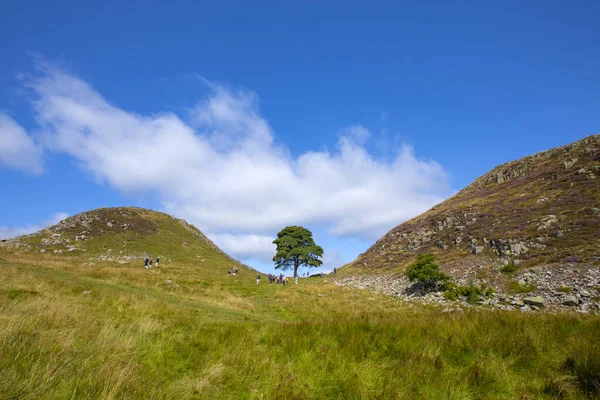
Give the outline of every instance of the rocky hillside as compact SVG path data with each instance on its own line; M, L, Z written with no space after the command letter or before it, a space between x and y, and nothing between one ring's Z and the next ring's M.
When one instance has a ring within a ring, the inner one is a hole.
M452 197L419 216L394 228L352 263L354 267L385 270L395 270L414 260L417 253L436 252L441 259L457 265L469 254L512 261L530 266L557 262L600 263L600 135L594 135L569 145L553 149L498 166Z
M597 270L600 263L600 135L594 135L569 145L553 149L498 166L449 199L437 205L425 213L394 228L354 261L339 271L344 275L401 273L421 253L436 253L442 269L459 281L482 281L494 287L508 289L515 281L527 284L536 279L551 292L563 284L567 288L572 280L586 282L585 273ZM511 274L502 273L503 266L515 264L516 271ZM532 274L530 268L541 267L543 272ZM562 281L551 279L552 274L561 276ZM559 271L570 271L567 275Z
M23 252L33 252L50 255L75 257L80 256L96 261L117 261L123 263L132 260L141 260L144 256L159 257L165 262L180 261L211 262L230 268L233 264L244 265L232 258L220 249L198 229L184 220L163 213L135 207L118 207L116 208L102 208L82 213L68 218L54 225L36 233L2 241L0 251Z

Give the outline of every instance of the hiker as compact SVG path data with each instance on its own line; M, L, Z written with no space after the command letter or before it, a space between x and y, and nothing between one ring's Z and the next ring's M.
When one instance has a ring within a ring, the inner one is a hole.
M297 275L295 279L295 284L298 285L299 279L299 278Z
M337 270L335 267L333 270L333 274L336 275L337 271Z
M258 285L260 285L260 274L257 274L256 279L257 286Z
M148 257L145 257L144 260L144 266L147 270L148 268L148 264L149 260Z
M155 267L159 268L158 267L160 259L158 256L156 259Z
M497 239L499 240L496 240L496 246L500 257L505 257L506 255L506 253L503 248L502 244L502 240L501 239Z
M149 263L149 269L151 269L153 264L152 258L150 256Z

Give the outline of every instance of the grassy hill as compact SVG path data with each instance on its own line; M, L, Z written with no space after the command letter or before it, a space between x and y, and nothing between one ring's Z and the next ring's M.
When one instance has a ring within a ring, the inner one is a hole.
M139 265L146 256L155 258L160 256L163 263L180 262L188 262L197 263L198 267L207 266L213 271L223 272L235 265L244 265L239 261L234 259L222 251L199 230L184 220L155 211L132 207L116 207L114 208L102 208L82 213L68 218L39 232L3 241L0 246L20 254L37 253L39 257L69 257L75 259L86 259L93 263L102 262Z
M121 208L98 210L78 215L37 234L3 242L0 255L0 399L395 399L585 399L600 396L600 318L595 315L502 313L494 310L476 309L447 312L438 307L409 305L387 296L335 286L329 279L302 278L299 285L255 285L253 269L241 268L237 277L225 273L232 261L200 236L198 231L169 216L140 209ZM145 270L138 258L149 252L166 260L157 269Z
M348 274L400 272L421 253L435 253L445 271L460 271L477 264L491 266L497 270L504 264L513 262L522 268L563 263L596 266L600 264L600 135L594 135L566 146L553 149L498 166L449 199L437 205L425 213L394 228L340 272Z

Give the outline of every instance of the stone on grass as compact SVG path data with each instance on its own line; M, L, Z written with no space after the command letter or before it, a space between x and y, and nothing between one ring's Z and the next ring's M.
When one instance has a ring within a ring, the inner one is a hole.
M569 306L576 306L579 304L579 300L574 296L568 295L570 296L566 296L565 300L561 303L564 305Z
M524 303L530 305L530 306L543 307L545 303L543 298L540 296L537 296L533 297L527 297L523 299Z

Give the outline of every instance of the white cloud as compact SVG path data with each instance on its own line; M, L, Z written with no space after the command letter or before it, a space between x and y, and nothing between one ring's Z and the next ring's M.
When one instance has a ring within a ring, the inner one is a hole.
M242 259L251 259L267 263L271 262L276 251L276 246L272 243L274 238L269 236L249 234L227 234L214 234L209 235L222 250L229 254L233 254Z
M13 168L20 169L37 174L43 172L43 166L42 153L40 149L22 127L10 117L6 113L0 112L0 164Z
M54 214L48 219L39 224L23 226L24 227L12 227L0 226L0 239L6 239L18 236L36 232L49 226L56 224L69 216L68 214L61 212Z
M290 224L317 225L335 235L349 235L376 238L399 223L424 211L447 196L449 191L447 174L437 162L417 158L411 147L399 147L391 161L380 160L368 152L363 144L371 134L361 125L352 126L343 131L334 151L308 152L293 158L287 149L277 145L271 127L258 111L256 95L250 92L237 92L209 83L213 95L190 110L191 119L188 123L173 113L139 115L113 106L85 82L59 69L43 66L41 75L31 79L28 85L35 94L34 107L39 124L47 130L43 141L49 150L70 155L96 177L121 191L131 193L157 193L166 211L188 219L236 257L256 257L263 260L271 259L274 248L267 237Z
M358 144L362 145L369 139L371 135L370 131L361 125L353 125L343 129L340 133L341 137L347 137L351 139Z
M325 250L322 260L323 264L324 272L325 270L329 271L334 269L332 268L338 268L347 263L347 261L344 261L344 258L340 252L335 250L331 251Z

